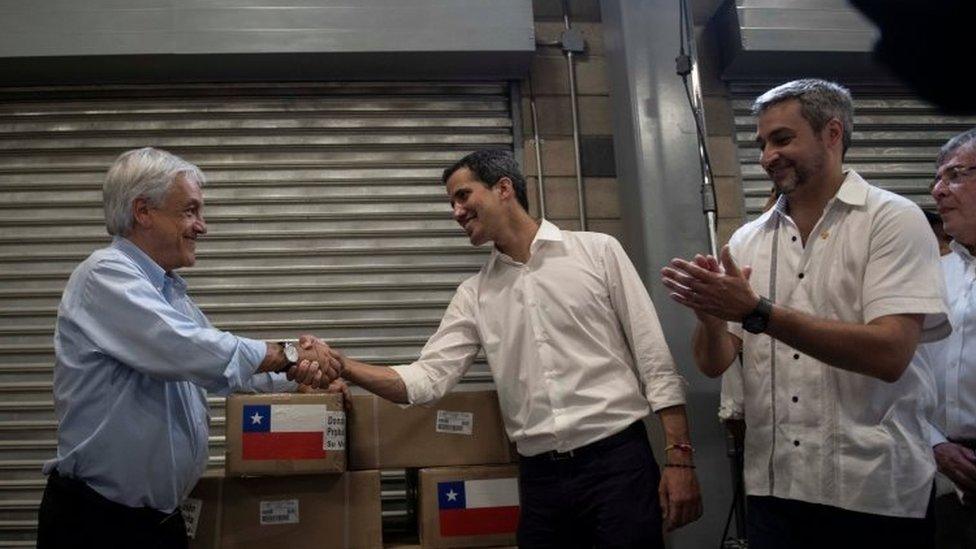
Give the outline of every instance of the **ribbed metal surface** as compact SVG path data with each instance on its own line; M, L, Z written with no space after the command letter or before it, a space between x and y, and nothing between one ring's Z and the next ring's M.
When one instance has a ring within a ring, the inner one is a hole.
M846 156L845 166L854 169L872 184L906 196L927 210L935 207L928 188L935 171L934 161L939 149L949 138L976 125L976 117L951 117L940 114L931 106L899 90L872 90L861 92L855 86L855 117L852 144ZM772 85L759 85L737 84L732 87L737 144L743 179L743 188L748 218L753 219L759 214L769 195L772 184L759 164L759 151L755 144L755 118L749 113L753 100Z
M333 83L303 86L270 85L28 89L0 90L0 546L31 542L35 534L36 509L44 483L39 467L56 452L56 427L51 392L53 326L61 292L71 270L93 250L110 242L102 226L101 183L108 165L122 150L145 145L163 147L199 165L209 177L204 192L209 233L200 243L197 266L182 272L196 301L217 327L260 339L294 338L301 332L314 332L357 358L387 365L413 360L437 324L457 285L480 268L488 249L472 248L451 218L440 178L441 170L467 152L482 147L513 148L511 108L506 84L435 84ZM212 398L211 468L223 468L224 399ZM405 514L396 473L384 480L384 516L392 520ZM466 378L469 382L489 379L480 361Z

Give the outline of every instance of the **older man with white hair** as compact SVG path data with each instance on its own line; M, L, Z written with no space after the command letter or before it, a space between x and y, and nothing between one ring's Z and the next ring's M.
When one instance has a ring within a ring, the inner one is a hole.
M266 342L240 337L214 328L186 293L186 284L174 270L195 264L197 238L206 233L201 188L206 179L198 167L165 151L144 147L121 154L109 170L102 192L107 229L114 239L109 247L95 251L72 272L59 307L54 341L56 357L53 387L56 413L59 421L57 457L43 464L48 480L39 512L38 547L186 547L186 531L178 507L205 470L208 458L209 418L205 392L294 390L295 384L271 373L285 371L297 382L322 388L338 376L340 366L326 345L307 350L288 343Z
M937 398L931 436L932 451L939 471L950 480L955 489L939 495L936 502L937 548L976 547L976 349L973 342L976 329L976 187L976 127L950 139L941 149L936 162L937 172L931 193L936 202L946 234L952 237L951 250L941 261L946 283L950 308L949 317L954 329L947 339L918 347L915 362L932 371Z

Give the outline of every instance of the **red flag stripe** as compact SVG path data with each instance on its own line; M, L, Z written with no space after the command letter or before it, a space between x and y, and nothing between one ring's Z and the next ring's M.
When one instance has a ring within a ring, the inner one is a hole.
M517 529L519 512L519 506L510 507L497 507L466 509L450 509L440 510L440 531L442 536L459 536L514 533Z
M326 457L326 452L323 447L323 432L243 432L242 437L242 457L246 460L304 459L322 459Z

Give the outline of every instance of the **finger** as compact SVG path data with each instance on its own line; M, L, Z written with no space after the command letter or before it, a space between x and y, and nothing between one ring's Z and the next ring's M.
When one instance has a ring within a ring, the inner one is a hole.
M706 259L707 259L708 267L710 271L717 272L721 271L720 265L718 259L711 255L708 255Z
M693 306L695 291L669 279L664 279L661 283L672 292L669 296L676 301L687 306Z
M726 243L721 250L721 262L726 274L730 276L741 277L742 275L731 254L729 246Z
M661 268L662 277L672 280L690 289L697 289L696 286L702 284L698 280L685 272L668 267Z
M316 361L312 361L310 365L305 374L305 382L310 385L316 388L321 388L321 385L315 382L316 375L320 373L320 364Z
M314 345L314 336L307 334L301 334L298 339L300 348L308 350Z
M662 521L666 531L670 530L669 526L670 520L670 511L669 496L667 486L663 478L662 478L659 490L659 505L660 503Z
M685 273L698 280L706 283L714 281L719 275L719 273L710 271L699 266L692 262L685 261L685 260L676 258L669 263L668 267Z
M743 267L742 268L742 276L747 280L749 280L751 276L752 272L752 267L750 266L745 266Z

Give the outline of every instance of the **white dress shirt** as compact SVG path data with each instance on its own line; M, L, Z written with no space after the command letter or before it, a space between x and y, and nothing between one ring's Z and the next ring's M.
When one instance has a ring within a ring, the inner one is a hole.
M530 247L530 258L522 264L495 249L481 272L461 283L436 333L428 340L417 363L393 367L404 380L411 404L425 404L441 398L463 375L483 346L496 384L507 433L522 455L529 456L552 450L566 452L621 431L653 410L684 404L684 382L677 372L649 295L619 243L611 236L595 233L562 231L544 219Z
M950 307L949 318L954 331L943 341L919 346L915 361L930 368L933 376L936 399L931 440L933 446L948 440L976 440L976 261L965 247L953 241L950 246L953 251L942 258L942 266L948 292Z
M739 323L729 323L730 332L743 339L743 382L746 429L745 454L745 481L747 494L785 498L886 516L921 517L925 515L935 470L923 408L929 404L926 372L910 365L895 384L826 365L766 335L745 333ZM937 243L920 209L908 199L871 186L851 169L836 196L829 201L804 246L783 196L774 208L738 230L730 240L731 253L739 265L752 265L752 289L781 305L820 318L860 324L893 314L926 314L922 341L943 338L951 329L946 318L944 283L939 268Z

